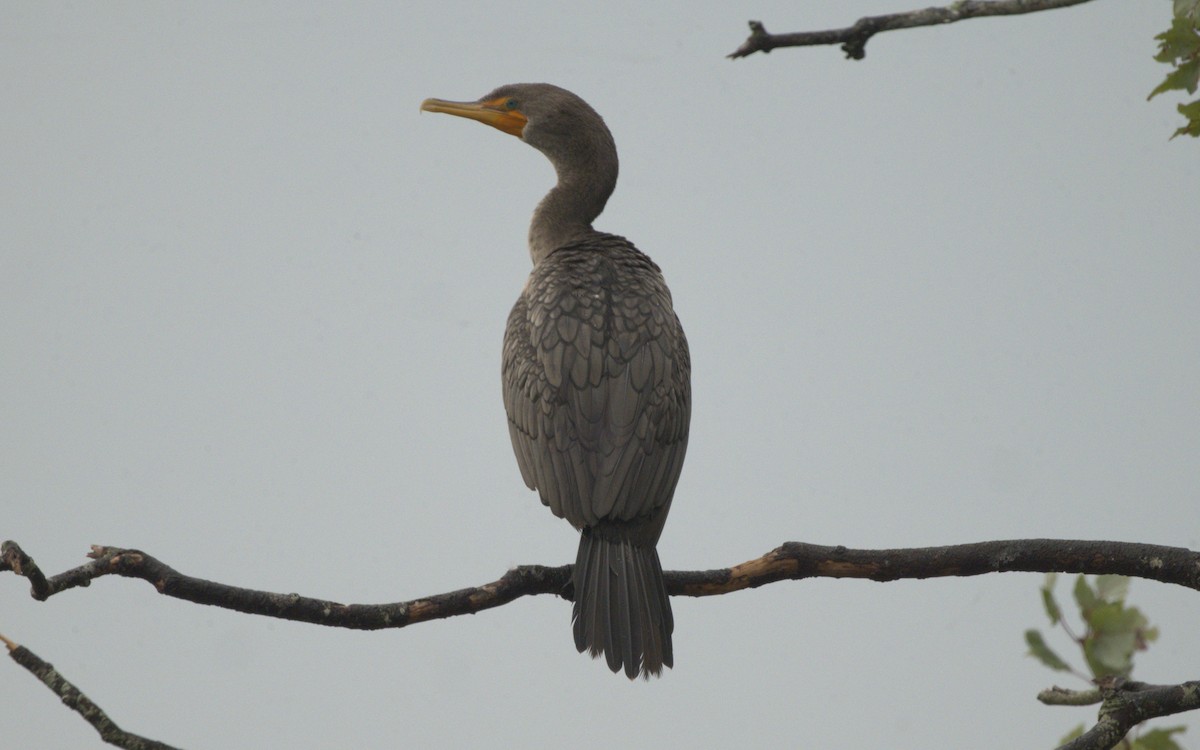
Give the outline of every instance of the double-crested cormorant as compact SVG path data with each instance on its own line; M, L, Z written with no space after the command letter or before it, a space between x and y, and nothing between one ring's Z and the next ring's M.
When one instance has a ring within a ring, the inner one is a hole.
M473 103L426 99L420 109L474 119L517 137L541 151L553 163L559 181L535 209L528 238L533 270L508 319L503 346L503 395L512 443L524 481L554 513L582 531L574 573L574 633L577 650L605 656L612 672L623 668L628 677L656 675L672 664L673 619L656 548L683 464L690 420L690 361L687 343L659 267L625 238L593 230L592 222L602 211L618 180L618 160L613 138L601 117L577 95L548 83L504 85Z

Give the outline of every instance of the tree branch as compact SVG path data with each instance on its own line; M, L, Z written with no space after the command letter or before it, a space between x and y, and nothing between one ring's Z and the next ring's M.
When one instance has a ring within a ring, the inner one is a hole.
M707 597L782 581L816 577L855 578L885 581L1020 571L1027 572L1109 573L1144 578L1200 590L1200 553L1182 548L1119 542L1035 539L985 542L941 547L879 550L866 550L788 542L761 557L727 568L704 571L670 571L664 574L669 595ZM92 547L91 562L47 578L14 541L0 545L0 570L11 570L30 579L32 596L40 601L69 589L89 585L92 580L109 574L149 581L160 594L247 613L328 626L368 630L405 627L411 624L483 611L528 595L555 594L572 600L571 566L519 566L491 583L404 602L381 604L347 604L301 596L235 587L185 575L142 551L98 546Z
M1176 685L1148 685L1144 683L1128 681L1119 677L1108 677L1098 682L1103 700L1096 725L1077 738L1061 746L1058 750L1104 750L1115 747L1134 726L1149 719L1200 708L1200 681L1191 681Z
M1049 705L1080 706L1091 705L1102 702L1103 697L1099 688L1090 688L1086 690L1073 690L1056 686L1054 686L1038 693L1037 698L1042 704Z
M79 714L95 728L104 742L128 750L178 750L172 746L124 731L108 717L106 713L48 663L29 650L0 635L0 639L8 649L11 658L35 676L55 693L64 704Z
M727 57L734 60L758 52L769 53L773 48L840 44L848 59L862 60L865 56L865 46L869 39L877 33L899 29L941 25L978 17L1026 14L1081 4L1090 0L960 0L944 7L930 7L923 9L861 18L851 27L829 30L780 34L769 34L760 21L749 21L751 34L741 46Z
M665 573L667 592L676 596L712 596L760 586L778 581L822 577L887 581L1006 572L1112 573L1160 581L1200 590L1200 552L1181 548L1122 542L1035 539L999 541L926 548L867 550L789 542L756 559L727 568L704 571L673 571ZM108 575L143 579L163 595L243 612L322 625L367 630L391 628L482 611L528 595L555 594L571 600L571 566L519 566L492 583L405 602L373 605L353 604L234 587L185 575L139 550L94 546L88 563L48 578L14 541L0 544L0 571L9 570L30 580L32 596L40 601ZM1062 747L1066 750L1113 748L1139 721L1200 708L1199 681L1172 686L1152 686L1129 681L1100 684L1101 709L1098 723L1082 736ZM166 745L121 731L101 710L47 664L27 650L3 638L13 659L37 676L99 731L104 740L121 747L172 750ZM1051 695L1043 702L1070 703L1072 695Z

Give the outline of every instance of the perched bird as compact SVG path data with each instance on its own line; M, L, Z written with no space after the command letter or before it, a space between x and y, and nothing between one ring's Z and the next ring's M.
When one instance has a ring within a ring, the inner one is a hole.
M610 670L649 677L672 665L673 619L656 547L669 510L686 451L691 407L689 349L659 267L625 238L592 229L614 188L618 173L617 152L609 129L592 107L571 92L547 83L504 85L472 103L425 99L420 109L477 120L515 136L542 152L556 168L557 183L535 209L527 238L534 269L508 318L503 345L503 396L512 444L524 481L554 513L582 532L574 572L573 628L577 650L605 656Z

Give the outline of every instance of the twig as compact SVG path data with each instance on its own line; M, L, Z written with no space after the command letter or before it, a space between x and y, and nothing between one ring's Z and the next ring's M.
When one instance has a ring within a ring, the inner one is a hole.
M8 649L11 658L35 676L55 693L64 704L79 714L95 728L104 742L128 750L178 750L175 747L122 730L106 713L48 663L29 650L0 635L0 639Z
M1037 698L1042 704L1049 705L1080 706L1096 704L1102 701L1103 697L1098 687L1080 691L1054 686L1038 693Z
M677 596L704 596L719 595L780 581L817 577L866 579L885 581L1020 571L1025 572L1111 573L1156 580L1200 590L1200 553L1182 548L1119 542L1035 539L985 542L941 547L880 550L864 550L790 542L760 557L729 568L704 571L670 571L665 574L668 593ZM483 611L528 595L555 594L571 600L570 566L551 567L535 565L516 567L492 583L403 602L380 604L346 604L303 596L244 589L186 575L139 550L95 546L90 554L93 561L38 582L31 579L31 594L39 601L108 574L143 579L167 596L248 613L329 626L368 630L402 627L416 623ZM14 541L0 546L0 565L25 576L38 568Z
M862 60L865 56L865 46L869 39L877 33L899 29L940 25L977 17L1016 15L1067 7L1084 3L1090 0L961 0L944 7L931 7L923 9L861 18L852 26L838 29L780 34L769 34L760 21L749 21L751 34L741 46L727 57L734 60L758 52L769 53L773 48L840 44L848 59Z
M46 599L54 592L37 564L14 543L6 541L0 548L0 571L9 570L28 579L31 585L31 596L40 601ZM90 581L78 584L86 586Z
M1134 726L1146 720L1200 708L1200 681L1191 681L1176 685L1148 685L1144 683L1128 681L1118 677L1109 677L1099 681L1100 692L1103 697L1097 724L1077 738L1061 746L1058 750L1105 750L1116 746Z

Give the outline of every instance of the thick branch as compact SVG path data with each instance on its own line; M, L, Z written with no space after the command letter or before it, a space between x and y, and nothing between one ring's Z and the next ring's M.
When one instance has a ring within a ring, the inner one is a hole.
M0 640L7 646L10 657L40 680L56 694L64 704L79 714L95 728L104 742L128 750L177 750L172 746L124 731L100 708L49 664L24 647L0 636Z
M830 30L776 34L769 34L760 21L749 21L751 34L741 46L727 57L734 60L758 52L768 53L774 48L840 44L848 59L862 60L865 56L865 46L868 40L877 33L899 29L941 25L972 18L991 16L1017 15L1067 7L1084 3L1090 0L961 0L944 7L929 7L924 9L860 18L853 26Z
M880 550L862 550L789 542L763 556L729 568L704 571L672 571L665 574L668 593L678 596L718 595L780 581L815 577L856 578L884 581L1019 571L1027 572L1110 573L1150 579L1200 590L1200 553L1181 548L1119 542L1036 539L986 542L942 547ZM479 612L528 595L555 594L571 599L570 567L523 566L512 569L492 583L404 602L381 604L346 604L301 596L240 588L185 575L141 551L93 546L90 562L47 579L16 543L7 541L0 548L0 567L31 578L31 594L39 601L108 574L145 580L163 595L253 614L337 627L368 630L402 627L420 622Z
M1115 747L1137 724L1150 719L1200 708L1200 681L1191 681L1176 685L1148 685L1144 683L1126 681L1122 678L1107 678L1100 685L1103 702L1100 709L1097 724L1079 737L1062 746L1057 750L1104 750Z

